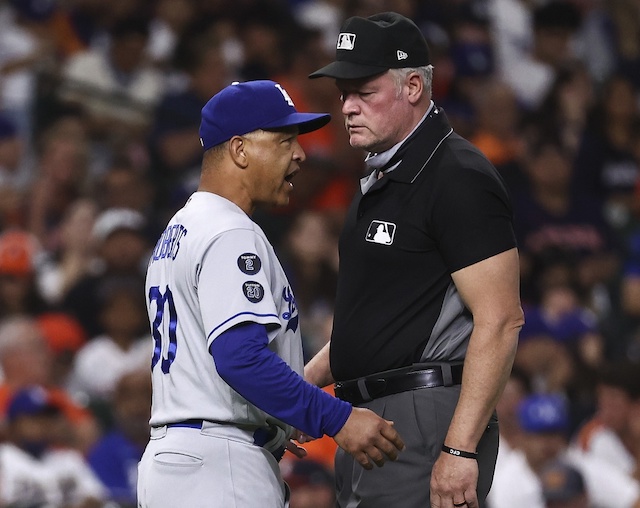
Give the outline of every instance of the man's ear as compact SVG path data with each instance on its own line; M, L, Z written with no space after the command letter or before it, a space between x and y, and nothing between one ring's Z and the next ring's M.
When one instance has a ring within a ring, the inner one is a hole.
M231 158L236 165L244 169L248 166L248 155L246 151L247 146L246 143L246 139L241 136L234 136L229 140L228 145L228 150Z
M422 97L424 90L424 86L423 81L420 76L417 72L412 72L407 78L406 85L408 89L408 99L411 104L417 103Z

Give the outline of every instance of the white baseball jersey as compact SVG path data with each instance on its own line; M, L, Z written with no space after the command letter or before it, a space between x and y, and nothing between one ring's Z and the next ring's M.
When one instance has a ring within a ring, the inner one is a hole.
M263 231L234 203L213 193L196 192L172 218L156 246L149 262L146 283L147 304L154 345L152 365L153 395L151 425L156 426L192 419L260 426L275 423L289 431L289 427L263 412L241 396L220 378L209 350L210 345L221 333L242 322L251 321L267 326L270 349L285 361L294 371L301 374L303 369L302 345L294 296L284 271Z

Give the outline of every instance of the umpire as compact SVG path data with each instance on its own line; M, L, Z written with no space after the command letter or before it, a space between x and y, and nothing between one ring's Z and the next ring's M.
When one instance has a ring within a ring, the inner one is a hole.
M519 295L519 263L512 223L512 209L504 181L480 151L453 131L443 110L431 101L432 68L427 44L417 25L397 13L382 13L367 18L351 17L342 26L337 40L336 61L309 75L313 78L324 76L336 79L350 145L366 150L369 175L362 179L347 216L339 242L340 264L333 333L330 341L305 368L305 378L321 387L334 382L337 396L356 405L369 408L395 424L407 447L398 461L371 472L355 467L353 459L339 450L336 456L337 499L339 507L483 507L491 484L499 442L495 406L510 372L523 319Z

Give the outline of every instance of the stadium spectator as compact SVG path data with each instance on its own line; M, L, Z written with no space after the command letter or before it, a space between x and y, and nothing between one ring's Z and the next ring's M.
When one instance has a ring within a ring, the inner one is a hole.
M500 444L498 452L498 463L502 462L505 456L509 454L512 450L520 448L520 444L523 437L523 432L518 419L518 407L523 400L532 393L532 384L529 375L522 369L515 365L512 370L502 395L496 407L497 412L500 425Z
M101 335L93 337L77 351L69 381L68 389L73 394L79 393L90 400L107 401L111 400L118 380L125 372L139 367L148 366L153 353L153 343L149 334L147 317L144 301L140 295L144 293L137 280L109 279L103 281L98 289L99 295L100 320L104 331Z
M29 173L24 163L24 152L26 148L23 137L19 133L16 123L12 119L7 113L0 112L0 188L8 188L16 190L24 190L29 182Z
M545 467L541 474L541 479L543 487L543 494L546 508L590 508L590 505L582 474L576 468L559 461L551 464Z
M516 193L514 198L515 229L520 251L525 301L529 298L531 289L531 269L551 251L559 251L567 255L577 271L579 289L589 296L596 287L606 284L612 280L618 267L619 258L613 233L605 220L601 209L590 195L575 192L571 185L571 154L555 138L542 138L530 142L526 159L525 169L529 183L527 191Z
M206 31L185 35L177 44L174 55L174 68L183 74L187 82L184 89L172 90L163 95L154 112L149 138L149 146L152 163L151 170L160 192L156 203L170 216L175 210L197 186L202 149L199 138L200 113L207 100L231 81L230 71L227 67L219 41Z
M475 130L469 140L482 151L498 170L512 192L523 188L527 184L521 165L526 146L519 128L522 120L522 113L517 103L512 89L505 83L493 77L482 84L475 91L472 97L476 115Z
M95 202L87 198L79 198L69 206L60 223L57 244L56 248L46 251L46 255L41 262L38 271L38 288L43 298L52 306L56 306L62 302L70 288L80 279L90 271L94 255L93 245L91 241L91 233L98 210Z
M42 249L33 235L25 231L15 229L0 234L0 319L10 316L25 315L35 316L47 310L48 306L38 291L36 280L36 258Z
M521 442L521 448L510 453L496 470L492 487L488 499L491 508L511 508L516 507L543 508L545 504L541 475L548 464L555 460L562 459L575 468L583 475L588 495L593 504L602 508L640 508L640 484L631 476L623 473L598 460L594 460L574 449L570 449L567 433L569 421L567 404L563 396L554 394L533 394L522 400L518 410L519 421L524 433L524 438Z
M575 445L588 456L613 468L619 469L626 474L640 479L640 436L637 432L637 421L640 417L640 365L627 361L611 362L601 372L596 388L597 407L594 416L584 424L575 437Z
M541 105L525 117L522 125L519 130L526 139L538 139L545 136L557 139L573 158L583 142L584 132L589 120L588 116L594 107L596 100L596 94L595 87L585 65L579 61L570 61L559 68L553 83L543 99Z
M107 432L88 453L87 460L93 470L108 490L108 498L122 508L133 508L137 507L136 500L137 466L148 440L151 397L151 381L149 369L145 368L126 372L119 377L112 395L112 404L113 422Z
M640 108L637 91L629 79L616 73L605 83L599 99L592 111L575 159L572 185L585 194L590 194L604 203L605 217L613 227L620 229L628 223L636 186L640 180L640 165L634 156L634 131L640 123Z
M42 135L34 175L33 184L30 189L27 210L27 226L31 232L35 234L46 250L55 250L58 246L61 221L74 202L87 192L89 183L89 145L82 129L76 130L76 126L69 129L68 124L55 123Z
M580 27L580 13L572 2L564 0L556 0L534 6L531 18L531 25L526 27L526 32L532 28L531 45L518 53L510 60L500 67L500 75L513 89L521 105L528 110L537 109L552 85L557 71L562 65L575 56L572 52L570 41Z
M95 49L90 49L72 56L65 64L63 71L63 82L60 90L61 98L65 101L81 105L90 118L90 131L92 139L106 141L110 149L125 151L133 144L143 142L146 131L152 120L152 111L162 95L165 85L164 76L145 61L145 51L149 35L148 19L139 16L118 20L109 30L109 50L105 52Z
M157 0L154 4L153 16L150 22L150 31L148 45L146 51L151 61L159 68L168 71L175 70L172 64L172 58L176 47L180 40L186 36L197 12L194 0Z
M87 341L86 333L78 321L66 313L53 311L38 316L37 324L52 354L51 379L53 384L62 388L67 389L74 358L76 353Z
M2 484L0 499L4 506L50 506L74 508L98 508L103 506L102 501L105 497L105 489L78 451L70 449L63 449L55 447L58 441L55 436L61 417L60 409L44 388L37 386L30 386L17 391L10 400L7 411L8 425L6 442L0 444L0 480Z
M43 72L51 72L56 67L56 47L51 28L49 23L58 6L56 0L12 0L3 7L2 15L10 19L0 31L0 74L3 78L0 82L0 110L6 111L16 123L20 134L30 141L34 126L32 120L32 116L37 98L38 75Z
M92 270L79 279L67 292L61 306L73 315L82 323L89 337L96 337L105 331L100 320L101 307L100 292L104 280L115 279L130 280L144 288L144 277L142 271L145 264L149 248L148 240L144 233L145 223L144 216L137 211L124 208L112 208L102 212L97 218L92 229L92 241L95 245L96 257ZM141 288L139 294L144 294Z
M28 317L14 317L0 321L0 367L4 376L0 387L0 422L5 421L8 404L14 394L19 390L34 385L45 387L48 395L60 409L66 420L65 432L58 435L60 445L71 447L84 452L95 442L100 432L95 418L84 406L73 400L64 388L55 384L52 352L37 321Z

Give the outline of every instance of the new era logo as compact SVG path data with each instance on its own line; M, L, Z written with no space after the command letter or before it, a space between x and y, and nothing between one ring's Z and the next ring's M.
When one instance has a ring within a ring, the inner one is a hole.
M397 50L397 57L398 61L400 61L408 58L408 54L406 52L399 50Z
M355 45L355 41L356 35L352 33L340 33L338 37L337 49L346 50L353 50Z

